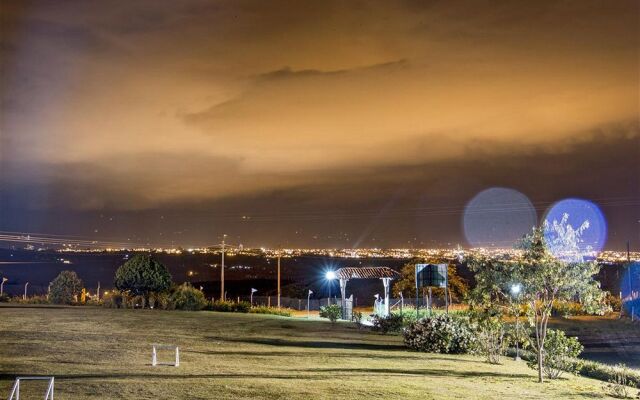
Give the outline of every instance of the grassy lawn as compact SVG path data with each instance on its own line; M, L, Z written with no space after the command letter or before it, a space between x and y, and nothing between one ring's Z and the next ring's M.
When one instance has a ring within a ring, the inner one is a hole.
M535 373L524 364L505 359L503 365L489 365L475 357L415 353L404 350L399 336L385 336L358 330L346 322L332 326L327 322L259 315L139 310L117 310L82 307L72 308L28 307L0 307L0 397L7 397L15 375L56 375L56 399L340 399L378 398L383 399L475 399L510 398L527 399L554 398L571 399L601 397L601 382L574 376L540 385L535 382ZM181 367L150 367L152 343L177 344L181 349Z

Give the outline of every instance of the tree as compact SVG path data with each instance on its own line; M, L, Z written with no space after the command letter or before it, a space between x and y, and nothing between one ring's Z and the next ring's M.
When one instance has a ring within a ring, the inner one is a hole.
M82 291L83 284L75 271L62 271L51 283L49 295L49 301L55 304L71 304L77 301L77 297Z
M439 264L440 263L448 263L448 287L450 296L452 301L458 301L463 299L466 295L468 291L468 286L465 280L458 275L455 264L440 260L434 260L426 261L418 259L414 259L402 267L401 272L401 278L396 281L393 285L393 293L396 295L403 294L403 296L412 297L416 297L415 272L415 268L416 264L425 263ZM432 293L437 296L444 296L444 289L440 288L433 288Z
M143 254L139 254L130 259L117 270L114 283L117 289L124 291L128 291L135 295L147 296L151 292L162 292L167 290L171 287L172 279L167 267L155 260L149 255Z
M538 380L543 383L543 373L547 327L554 301L578 300L592 310L603 306L604 293L600 289L599 283L593 279L600 269L597 263L574 259L567 261L553 255L546 244L545 229L549 225L545 223L544 227L534 228L532 232L524 237L519 246L522 251L522 255L513 259L489 259L485 257L477 257L469 261L470 269L476 273L476 287L471 296L474 304L503 304L505 309L512 303L513 298L510 289L515 285L519 285L519 300L528 305L527 312L528 320L534 331L534 339L531 344L537 356L538 364ZM566 229L572 235L581 234L580 230Z

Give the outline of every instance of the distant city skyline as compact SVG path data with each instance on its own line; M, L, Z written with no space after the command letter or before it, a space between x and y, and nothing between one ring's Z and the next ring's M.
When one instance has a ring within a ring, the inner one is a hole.
M226 233L230 242L256 247L350 248L355 247L468 247L473 245L465 233L464 213L473 198L489 188L508 188L520 192L531 204L527 219L540 223L553 203L569 198L587 199L599 207L606 222L606 250L640 250L640 37L638 1L498 2L418 2L174 1L109 1L27 2L10 0L0 3L0 231L80 236L88 240L132 241L160 246L200 246L218 243ZM504 225L524 209L497 203L498 217Z

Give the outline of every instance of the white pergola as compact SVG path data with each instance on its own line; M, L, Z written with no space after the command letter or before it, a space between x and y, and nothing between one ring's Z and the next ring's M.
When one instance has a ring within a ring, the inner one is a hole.
M343 312L344 312L346 299L346 286L348 281L352 279L381 279L384 287L384 316L389 315L389 303L390 281L400 276L398 272L388 267L345 267L334 271L340 283L340 286Z

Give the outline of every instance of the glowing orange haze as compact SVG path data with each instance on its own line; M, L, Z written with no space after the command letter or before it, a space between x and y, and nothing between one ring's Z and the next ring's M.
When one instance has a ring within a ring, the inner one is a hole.
M625 130L637 136L638 105L638 3L633 1L548 3L438 2L423 7L413 3L275 2L166 2L87 2L43 3L33 8L4 5L3 63L2 154L11 179L34 173L28 166L37 166L40 179L66 179L101 187L100 192L77 197L83 207L93 208L111 204L126 208L145 207L171 201L214 198L304 184L335 181L343 170L416 164L437 160L457 160L479 151L495 154L523 151L540 146L544 152L563 152L569 142L591 140L592 133Z

